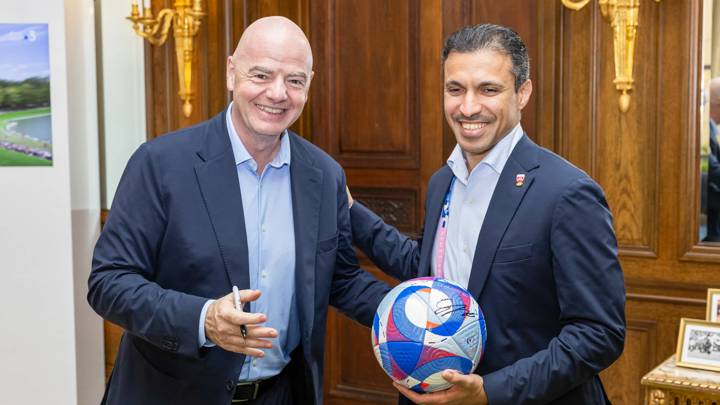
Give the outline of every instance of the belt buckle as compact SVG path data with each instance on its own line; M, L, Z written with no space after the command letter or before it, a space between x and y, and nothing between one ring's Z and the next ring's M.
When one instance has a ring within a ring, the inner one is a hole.
M237 399L239 400L234 399L230 402L233 403L241 403L250 401L256 399L258 393L260 381L247 381L245 382L240 382L236 383L236 386L246 386L253 385L253 392L251 398L247 399Z

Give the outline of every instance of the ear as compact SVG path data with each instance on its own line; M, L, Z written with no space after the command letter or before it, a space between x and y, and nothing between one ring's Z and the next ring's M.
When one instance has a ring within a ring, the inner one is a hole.
M307 84L305 88L306 88L306 94L309 93L309 89L315 72L313 71L311 71L308 77L308 79Z
M226 86L228 91L232 91L234 90L235 80L235 68L234 64L232 60L232 56L227 57L226 76Z
M528 79L522 84L518 90L518 100L519 108L522 109L526 106L532 93L532 83L530 79Z

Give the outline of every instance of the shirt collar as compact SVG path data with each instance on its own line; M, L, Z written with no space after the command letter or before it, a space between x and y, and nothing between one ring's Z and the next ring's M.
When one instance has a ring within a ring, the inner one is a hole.
M514 128L495 145L483 159L473 170L474 173L480 166L486 166L493 170L497 174L501 173L515 146L520 140L524 134L520 122ZM447 160L447 164L452 169L453 173L463 184L467 184L469 177L472 173L468 173L466 161L460 146L457 143L451 154Z
M253 159L244 145L235 129L231 112L233 103L231 102L226 112L226 123L235 161L236 166ZM290 165L291 158L290 145L288 132L286 129L281 135L281 142L279 151L269 165L276 168L279 168L286 164Z

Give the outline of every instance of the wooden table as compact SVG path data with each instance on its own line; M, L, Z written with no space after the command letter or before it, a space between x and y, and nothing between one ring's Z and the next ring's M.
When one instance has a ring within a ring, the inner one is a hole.
M641 383L644 388L646 405L720 405L720 372L709 371L675 366L675 354L667 359L643 377Z

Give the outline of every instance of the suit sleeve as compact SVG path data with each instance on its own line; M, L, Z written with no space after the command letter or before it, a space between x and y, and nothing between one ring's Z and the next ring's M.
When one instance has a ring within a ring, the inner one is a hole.
M350 218L347 199L344 173L341 178L341 183L338 187L337 203L338 207L338 217L337 224L339 231L336 265L332 282L330 297L330 304L334 306L353 319L368 327L372 324L375 312L381 301L390 289L386 283L379 280L359 266L358 260L352 245Z
M541 404L549 402L591 378L613 363L622 354L625 332L625 319L624 315L625 293L623 277L617 255L617 245L612 225L612 218L601 188L589 178L574 181L561 197L554 211L550 239L553 258L552 270L556 286L562 326L557 336L550 341L548 347L511 365L483 376L490 405L511 404Z
M401 233L395 228L387 224L377 215L360 203L356 201L350 209L350 213L352 224L352 241L362 251L383 271L393 277L400 280L406 280L417 277L419 266L421 240L414 240Z
M129 333L139 337L167 351L189 356L198 356L198 320L206 299L163 288L154 281L156 265L166 226L166 212L163 205L162 188L152 154L151 145L144 144L132 156L120 181L108 219L95 247L89 283L88 301L94 310L105 319L122 327Z

